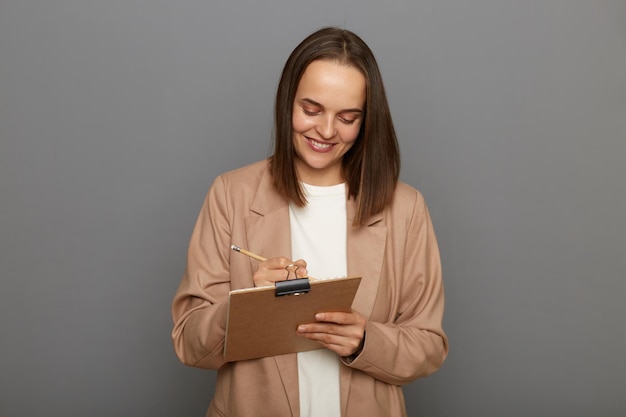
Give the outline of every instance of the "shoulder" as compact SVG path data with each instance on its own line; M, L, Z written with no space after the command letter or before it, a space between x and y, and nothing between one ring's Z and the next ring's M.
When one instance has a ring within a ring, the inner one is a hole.
M285 200L280 197L275 188L273 178L271 173L269 160L266 159L249 165L226 172L218 176L213 183L209 192L209 196L215 200L225 202L232 207L248 208L263 213L273 210L286 204Z
M424 197L419 190L403 182L399 182L396 187L392 203L388 206L383 215L385 225L389 228L389 232L396 237L406 237L411 236L415 237L414 233L421 231L427 231L432 229L430 213Z
M393 211L401 210L402 211L414 211L416 207L425 207L425 201L423 196L419 190L404 182L398 180L394 193L392 202L389 208Z
M396 186L391 204L384 209L383 216L388 227L393 225L401 229L410 227L413 222L421 222L429 217L429 211L424 197L420 191L409 184L399 181Z
M260 178L266 173L269 173L269 161L266 159L229 171L222 173L218 178L225 182L239 184L255 182L259 182Z
M271 175L269 169L269 164L268 160L263 160L225 172L216 177L214 180L211 188L222 188L233 192L240 191L245 191L256 190L264 178L267 178Z

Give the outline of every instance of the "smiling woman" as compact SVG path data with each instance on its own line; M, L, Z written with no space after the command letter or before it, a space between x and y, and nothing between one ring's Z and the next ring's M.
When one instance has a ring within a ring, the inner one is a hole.
M275 148L271 158L218 176L209 190L190 241L187 268L173 302L173 339L176 353L184 364L218 370L215 392L207 416L256 416L261 405L266 415L314 417L358 415L407 416L401 385L438 370L448 354L448 342L442 326L444 298L438 247L426 204L418 191L399 181L399 152L379 68L369 47L353 32L335 28L324 28L310 35L295 48L285 64L277 92L275 110ZM223 355L229 290L270 285L285 279L285 266L296 264L298 277L314 276L319 279L356 275L363 277L350 312L323 311L316 315L316 322L303 324L293 331L299 336L319 343L320 349L240 362L227 362ZM232 242L240 242L268 258L231 257Z
M341 162L343 157L357 139L360 129L365 98L366 81L364 77L357 69L333 61L319 60L311 63L304 73L296 91L292 120L293 128L293 138L296 157L295 163L298 176L301 181L310 185L325 186L335 185L344 182Z

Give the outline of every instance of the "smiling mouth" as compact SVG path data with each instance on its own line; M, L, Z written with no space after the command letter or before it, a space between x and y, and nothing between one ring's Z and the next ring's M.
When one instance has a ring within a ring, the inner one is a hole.
M311 146L315 149L321 150L325 150L330 149L333 145L334 144L320 142L315 140L311 138L307 138Z

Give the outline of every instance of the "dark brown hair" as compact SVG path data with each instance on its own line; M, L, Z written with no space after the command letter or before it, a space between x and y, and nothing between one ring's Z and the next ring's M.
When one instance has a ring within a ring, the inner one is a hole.
M283 69L276 95L274 122L275 135L274 144L274 155L270 158L271 170L277 190L283 197L301 207L306 206L306 200L298 179L294 161L295 155L293 141L292 116L295 94L302 75L311 62L319 60L329 60L354 67L362 73L366 80L366 96L363 120L358 137L353 146L344 156L342 162L343 174L347 183L349 197L357 201L357 211L353 225L360 225L369 217L383 210L391 201L398 178L400 169L399 149L382 79L375 57L365 42L353 32L339 28L327 27L314 32L302 41L292 52Z

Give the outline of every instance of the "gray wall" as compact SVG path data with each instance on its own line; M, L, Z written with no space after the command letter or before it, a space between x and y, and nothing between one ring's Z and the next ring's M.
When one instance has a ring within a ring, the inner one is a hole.
M215 373L182 366L175 357L170 343L170 302L184 268L187 242L204 194L216 174L268 156L274 91L283 62L301 37L328 23L354 29L371 45L381 64L403 152L403 179L422 190L429 204L441 246L447 294L445 325L452 343L449 359L438 373L405 387L411 416L626 416L626 162L626 2L617 0L475 1L271 1L55 0L1 0L0 11L0 416L202 416L211 395Z

